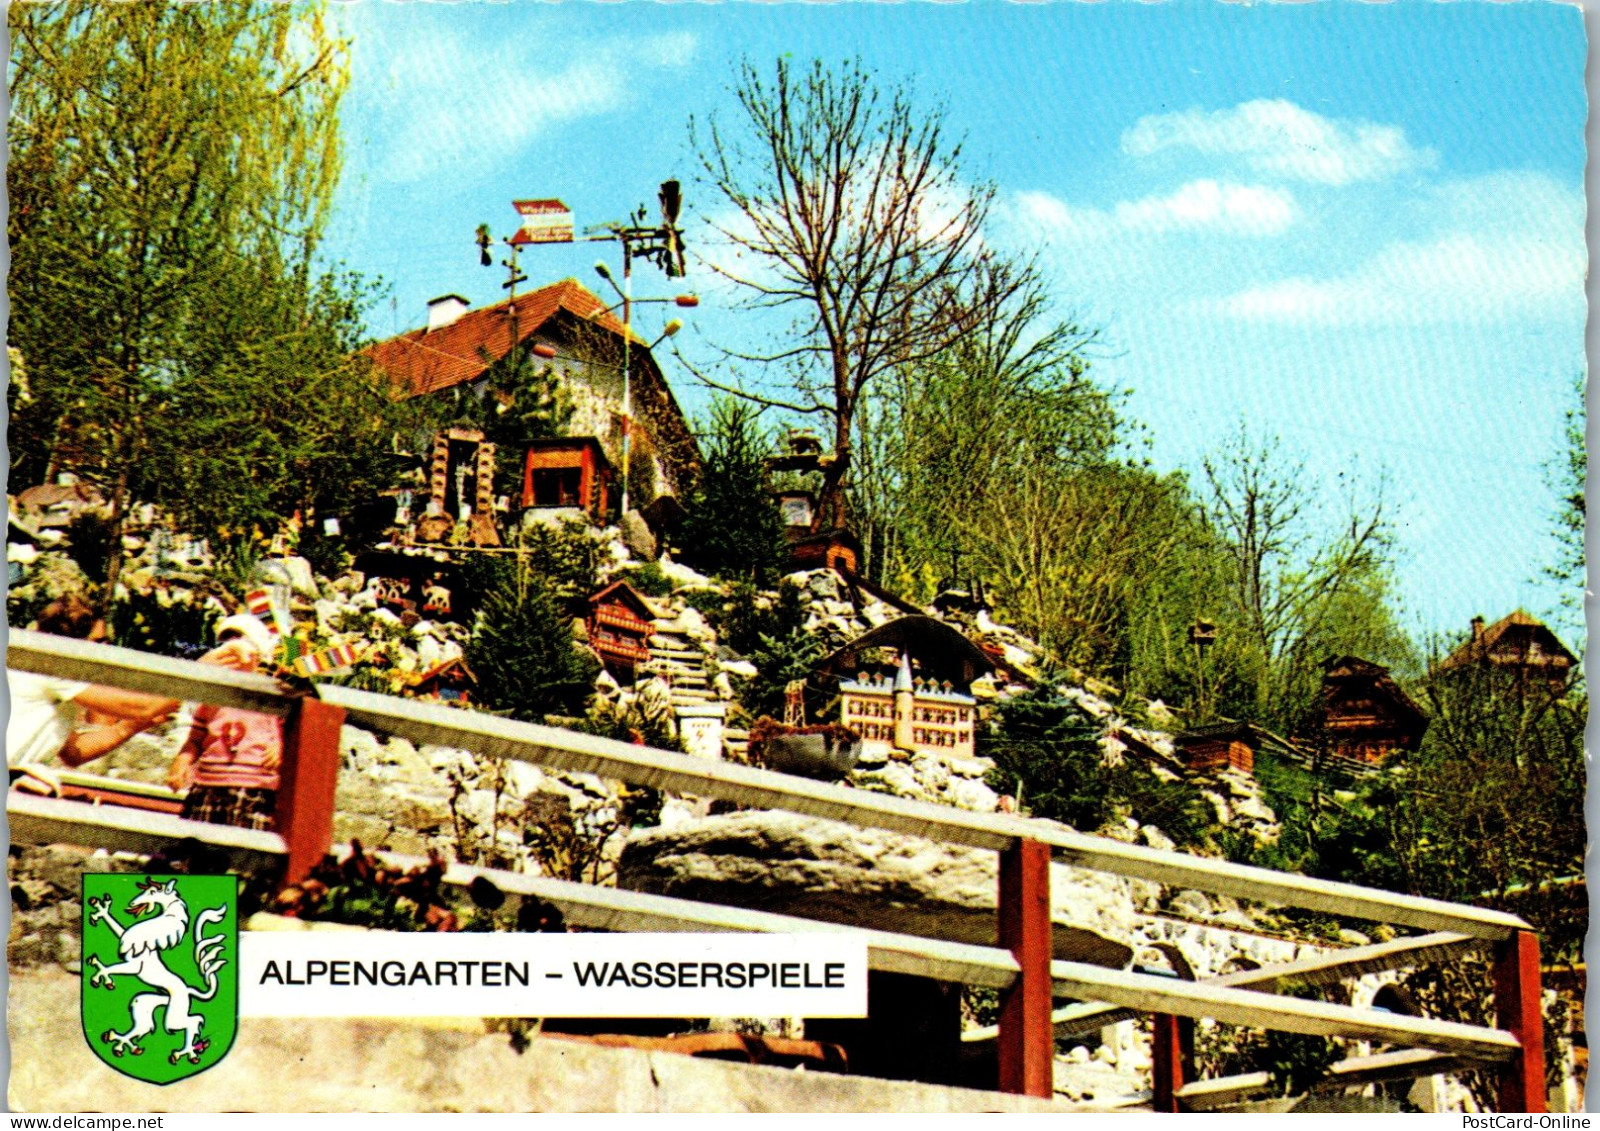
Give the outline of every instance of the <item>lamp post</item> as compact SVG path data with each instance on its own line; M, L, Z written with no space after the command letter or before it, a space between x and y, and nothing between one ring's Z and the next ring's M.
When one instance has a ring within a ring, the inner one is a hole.
M595 272L620 295L623 315L623 346L622 475L621 512L625 516L630 508L631 435L632 428L631 401L631 315L634 302L671 302L682 308L698 307L698 296L686 294L666 298L634 299L632 295L632 252L629 240L622 236L623 256L623 283L619 286L609 266L603 260L595 262ZM673 320L668 322L663 334L648 348L652 349L664 339L677 333L682 327L681 321ZM616 307L609 307L599 313L604 314Z

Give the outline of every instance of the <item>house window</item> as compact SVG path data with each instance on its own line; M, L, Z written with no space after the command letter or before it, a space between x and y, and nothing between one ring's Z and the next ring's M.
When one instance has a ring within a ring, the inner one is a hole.
M581 468L558 468L554 469L534 469L532 473L533 507L580 507Z

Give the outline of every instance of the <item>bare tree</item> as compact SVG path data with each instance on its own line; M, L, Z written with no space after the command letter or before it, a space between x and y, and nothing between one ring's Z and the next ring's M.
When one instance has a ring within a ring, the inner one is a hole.
M1307 655L1307 648L1325 645L1330 636L1350 637L1351 625L1332 625L1333 619L1382 615L1382 585L1373 586L1388 564L1393 534L1381 488L1374 499L1363 504L1351 501L1345 517L1322 534L1322 502L1303 465L1285 462L1276 440L1256 444L1243 427L1221 453L1204 461L1203 472L1209 491L1208 518L1231 548L1231 600L1263 665L1256 695L1264 711L1280 703L1297 671L1326 657ZM1380 605L1369 610L1346 599L1375 594Z
M1033 277L1032 267L1009 264L986 247L980 235L996 190L990 184L970 184L960 173L962 145L947 138L942 113L915 110L906 89L881 94L859 62L837 73L817 61L799 75L781 58L769 78L747 61L733 91L742 112L731 130L713 116L695 140L708 182L731 207L728 220L712 224L731 253L711 267L744 291L747 308L793 312L792 336L768 353L726 351L733 360L783 368L796 395L781 397L702 375L707 384L773 407L832 418L834 450L825 470L818 522L836 526L847 518L844 489L850 472L857 414L864 392L886 371L934 357L984 324Z

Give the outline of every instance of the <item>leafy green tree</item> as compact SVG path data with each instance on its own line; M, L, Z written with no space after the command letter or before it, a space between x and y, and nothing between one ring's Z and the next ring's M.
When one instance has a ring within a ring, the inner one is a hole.
M496 567L494 581L487 593L466 650L467 661L476 676L482 700L491 709L525 721L542 723L549 714L579 715L600 667L596 661L576 646L571 623L545 579L527 568L503 564Z
M346 83L345 45L327 32L320 3L110 4L71 2L10 6L10 146L11 340L29 360L31 396L12 399L12 471L33 478L67 467L106 490L117 533L151 454L196 445L174 397L187 383L212 377L194 366L224 304L250 291L218 282L267 273L271 284L304 285L329 209L340 166L337 108ZM114 592L123 550L119 536L111 542L107 592Z
M979 732L978 754L995 760L988 782L996 791L1021 797L1031 814L1058 819L1080 830L1095 832L1111 815L1110 774L1100 745L1101 727L1077 705L1046 688L1006 700L997 707L992 727Z
M1208 810L1195 787L1180 778L1159 776L1140 759L1108 757L1101 745L1103 727L1044 680L1037 690L1000 702L990 727L979 732L979 754L995 760L988 781L997 792L1017 794L1030 814L1060 820L1086 832L1096 831L1119 813L1127 813L1143 824L1155 825L1180 844L1197 846L1203 843L1209 822Z
M1415 655L1395 623L1386 583L1394 534L1381 493L1365 503L1352 502L1340 522L1327 523L1325 508L1302 466L1287 460L1276 440L1258 444L1243 427L1218 453L1203 462L1207 516L1226 549L1226 584L1223 596L1230 628L1243 634L1245 676L1254 686L1256 699L1249 717L1272 726L1302 730L1312 709L1321 661L1341 651L1360 653L1379 662L1415 662Z
M298 511L306 518L345 513L352 500L368 497L391 485L406 466L395 450L418 423L418 405L393 399L384 381L357 352L370 290L354 277L329 275L305 282L279 277L270 266L229 272L215 279L217 305L206 334L191 339L177 365L181 377L150 410L145 433L154 442L130 482L135 496L165 505L190 529L225 543L253 528L271 531L281 519Z
M762 585L770 585L782 569L787 552L783 523L769 486L765 461L771 447L760 427L756 408L731 396L714 399L706 426L705 457L700 477L692 492L688 514L675 541L684 560L693 567L715 576Z
M1560 615L1581 632L1587 577L1587 563L1585 550L1587 462L1586 429L1586 379L1580 374L1574 381L1574 400L1566 415L1565 450L1549 469L1551 483L1560 495L1553 531L1556 541L1555 561L1545 571L1546 577L1561 586Z

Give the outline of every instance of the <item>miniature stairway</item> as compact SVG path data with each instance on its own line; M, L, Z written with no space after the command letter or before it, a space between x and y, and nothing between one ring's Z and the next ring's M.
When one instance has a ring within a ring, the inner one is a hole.
M658 629L649 641L651 671L667 680L671 689L671 702L674 707L698 706L716 701L717 697L711 688L704 666L704 654L687 639L674 631Z

